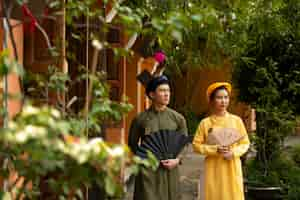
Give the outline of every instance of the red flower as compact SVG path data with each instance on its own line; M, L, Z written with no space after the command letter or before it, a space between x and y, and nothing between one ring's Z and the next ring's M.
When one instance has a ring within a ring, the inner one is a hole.
M154 54L154 56L155 60L160 64L164 62L166 58L166 55L161 51L157 52Z
M37 21L37 19L35 18L30 10L26 4L25 3L20 7L22 8L23 16L23 20L25 20L29 19L31 21L29 22L24 22L24 27L25 31L28 30L32 33L34 32L36 27Z

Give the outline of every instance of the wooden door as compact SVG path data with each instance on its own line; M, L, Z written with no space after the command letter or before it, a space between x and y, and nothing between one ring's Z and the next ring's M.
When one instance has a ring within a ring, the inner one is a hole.
M106 49L104 53L106 63L105 64L105 70L107 73L107 81L111 87L110 94L111 99L117 101L122 101L122 96L126 94L126 61L125 57L117 58L114 54L112 49ZM105 137L107 141L114 143L124 143L126 138L125 133L125 129L126 123L123 118L120 122L112 124L107 124L105 132ZM109 43L110 43L115 47L121 47L123 44L123 39L122 32L121 28L116 27L110 29L107 35L107 39Z

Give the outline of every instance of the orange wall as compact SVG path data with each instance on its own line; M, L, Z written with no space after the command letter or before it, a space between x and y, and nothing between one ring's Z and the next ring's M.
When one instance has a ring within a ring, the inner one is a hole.
M191 97L188 102L192 110L198 114L209 113L209 106L206 97L206 90L209 85L214 82L224 81L231 82L231 64L225 60L223 66L214 68L193 70L189 73L190 79L194 80L196 85L191 86L194 88ZM236 91L233 85L233 89L229 111L233 113L238 115L243 118L247 128L249 131L255 129L254 119L253 112L250 107L242 103L236 101ZM177 102L177 107L183 106L184 98L187 93L186 89L185 84L188 80L185 78L179 78L176 80L175 89L176 100L179 104Z
M23 33L23 29L22 25L18 25L20 26L15 26L13 29L14 38L16 43L18 56L19 60L18 61L22 66L23 62L23 40L24 42ZM17 74L11 73L8 77L8 90L9 94L14 96L16 95L21 95L20 80ZM19 100L13 99L15 100L10 99L8 103L8 107L9 117L11 118L17 114L21 109L21 101ZM11 39L8 42L8 48L10 55L11 59L15 58L14 55ZM2 37L4 33L3 26L3 18L1 18L1 23L0 30L1 34L0 34ZM21 21L14 20L10 20L11 25L19 24L20 22ZM3 48L3 40L0 40L1 42L1 51Z
M137 63L138 57L136 56L127 61L127 67L128 65L126 72L127 70L126 85L126 94L130 103L133 105L133 109L130 111L126 117L126 142L127 140L128 134L131 122L133 119L137 114L139 109L138 106L139 105L138 98L138 84L136 80L136 75L138 71L137 67Z

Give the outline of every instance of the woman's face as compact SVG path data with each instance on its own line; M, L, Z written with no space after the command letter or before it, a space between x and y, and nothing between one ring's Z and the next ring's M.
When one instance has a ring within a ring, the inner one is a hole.
M215 111L226 111L229 105L230 98L229 97L228 91L225 89L217 89L213 98L212 101L213 106Z

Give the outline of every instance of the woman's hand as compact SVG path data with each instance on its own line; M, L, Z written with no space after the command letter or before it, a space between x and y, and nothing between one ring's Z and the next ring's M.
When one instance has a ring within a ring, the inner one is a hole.
M229 152L230 150L231 149L227 146L218 146L218 153L223 154L225 154Z
M174 168L179 164L180 160L177 158L175 159L161 160L161 163L165 168L170 170Z
M233 153L230 148L231 147L225 146L219 146L218 148L218 152L225 158L223 159L230 160L233 158Z

